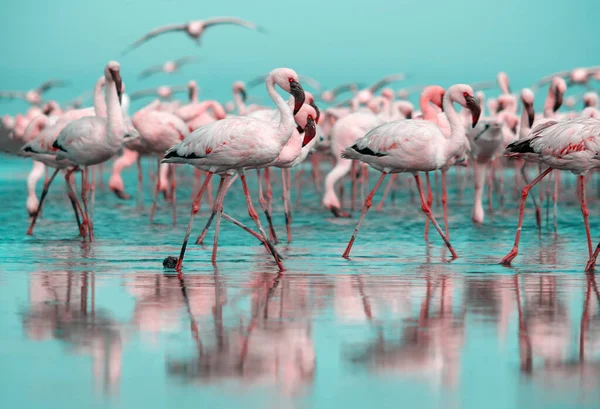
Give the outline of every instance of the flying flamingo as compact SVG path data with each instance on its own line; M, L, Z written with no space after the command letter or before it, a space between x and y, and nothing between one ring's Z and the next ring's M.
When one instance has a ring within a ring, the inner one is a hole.
M590 118L578 118L564 121L550 120L534 128L527 138L515 142L509 145L505 151L506 156L519 158L544 164L549 167L523 188L518 225L514 245L511 251L502 259L501 264L509 266L517 255L526 201L530 189L538 183L554 169L570 171L578 176L579 181L581 206L586 232L589 256L592 257L592 246L585 193L585 174L595 168L600 167L600 163L595 154L600 150L600 121Z
M272 71L267 78L266 84L269 95L275 103L280 114L280 122L274 126L257 118L247 117L227 118L204 126L194 131L181 143L173 147L166 153L164 163L186 163L209 172L194 201L186 233L176 267L177 272L181 272L182 263L195 216L199 209L199 202L214 173L221 175L221 181L214 206L217 212L212 262L216 262L217 247L223 203L233 173L240 174L249 214L261 233L263 245L268 246L281 271L284 267L274 248L270 243L253 206L246 180L245 170L265 166L276 159L291 136L296 125L293 117L303 105L305 97L296 72L287 68L280 68ZM295 101L293 111L275 89L275 85L292 95Z
M185 92L190 90L187 86L159 86L161 87L145 89L133 92L129 96L132 101L134 101L142 98L153 97L157 97L162 100L167 101L171 100L175 94Z
M65 126L51 148L58 149L56 156L57 160L65 159L69 160L78 166L85 166L84 170L82 196L85 214L89 223L88 237L93 241L93 223L90 219L87 203L89 167L105 162L111 158L121 149L126 129L121 107L122 83L119 63L111 60L106 66L104 71L105 81L104 91L106 103L105 112L96 104L96 116L87 116L71 122ZM92 199L94 194L94 184L92 184Z
M535 91L540 88L547 84L552 82L555 77L559 77L564 79L568 79L568 85L585 85L589 87L589 80L597 77L600 72L600 67L590 67L586 68L576 68L569 71L563 71L548 75L539 80L537 83L532 86L532 90Z
M183 66L197 61L197 58L192 56L186 56L173 60L169 60L162 64L152 66L146 69L139 74L138 78L143 79L148 78L152 76L161 72L163 73L170 74L181 71L180 70Z
M124 55L151 39L163 34L171 32L184 32L191 38L195 40L198 45L200 44L201 37L206 29L220 25L235 25L262 32L266 31L264 29L251 22L233 17L216 17L204 20L194 20L186 23L163 26L155 29L144 35L123 52Z
M336 87L329 90L323 91L320 96L321 100L327 103L331 103L341 94L347 92L351 92L354 94L360 90L364 85L352 82L350 83L342 84Z
M68 84L64 81L58 80L50 80L45 82L38 87L34 89L27 91L0 91L0 100L5 99L21 99L32 105L36 106L40 106L43 102L42 95L48 91L53 88L59 87L63 87Z
M414 174L420 197L422 210L430 220L444 241L454 259L458 256L433 216L424 194L419 172L433 171L442 168L455 159L464 148L465 129L462 120L453 106L454 101L471 111L473 127L478 122L481 110L470 85L458 84L449 88L444 96L443 105L451 130L450 137L446 137L438 126L429 121L411 120L393 121L376 127L350 147L345 150L343 156L347 158L360 160L383 173L367 197L358 223L343 255L344 258L349 258L351 249L358 233L360 225L372 203L373 196L387 174L409 172Z

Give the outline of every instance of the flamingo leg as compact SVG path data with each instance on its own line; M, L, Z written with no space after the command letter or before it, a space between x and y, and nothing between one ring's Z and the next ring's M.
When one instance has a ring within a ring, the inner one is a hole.
M269 214L272 214L273 196L272 185L270 175L270 168L266 167L264 172L265 176L266 189L267 201L268 206Z
M273 246L269 241L265 232L260 222L258 215L255 210L252 201L246 180L245 174L241 173L240 175L247 204L249 216L252 218L256 225L265 242L269 243L269 247L274 258L281 272L285 270L280 258L276 255L278 254L275 250Z
M532 197L534 204L536 216L536 221L538 228L541 228L541 210L534 194ZM527 184L529 183L528 177L526 171L526 167L527 163L524 163L521 169L521 174L524 182Z
M261 241L261 242L265 247L269 253L271 253L271 249L268 244L269 243L265 242L262 236L242 223L225 213L222 213L222 218L241 228L256 238ZM282 259L281 255L275 250L278 258Z
M420 177L418 173L414 174L421 201L421 206L423 211L426 215L428 219L430 219L432 224L436 229L443 240L445 244L451 253L453 259L459 258L448 239L444 234L442 230L434 217L428 204L425 197Z
M89 215L87 201L87 196L88 180L87 182L88 170L86 166L82 171L82 178L81 182L82 188L82 199L84 211L88 236L89 238L91 235L91 231L92 227L89 219Z
M357 181L357 161L353 159L351 167L351 211L355 211L355 205L357 194L357 188L358 190Z
M215 205L216 210L217 210L215 231L213 248L211 260L212 264L216 264L217 251L218 247L218 239L220 228L221 221L221 217L223 212L223 204L226 193L229 188L229 181L232 175L228 174L224 177L226 178L221 178L220 188L218 193Z
M172 198L173 218L173 225L176 225L177 220L176 193L177 182L176 179L176 167L175 165L171 165L171 194Z
M217 202L215 202L212 207L212 211L210 216L200 236L196 239L196 244L202 244L205 237L211 225L213 220L216 215L218 210L217 206ZM224 180L225 179L221 177L221 178L217 192L217 200L218 202L218 197L223 187Z
M554 174L555 179L554 180L553 203L553 214L554 230L557 231L557 208L558 198L560 186L560 172ZM583 198L585 194L585 181L581 190L581 194ZM591 256L591 238L589 244L590 252ZM589 230L589 223L588 228Z
M447 172L442 170L441 174L442 194L442 200L444 219L445 229L445 233L448 240L450 239L449 226L448 216L447 195L447 187L446 174Z
M159 156L158 160L157 175L156 188L154 194L153 203L150 214L150 222L152 223L154 220L154 218L157 206L159 190L160 188L160 170L161 160Z
M514 245L511 251L502 259L501 264L509 266L514 259L518 254L518 249L522 227L523 220L526 200L530 190L534 186L538 183L553 170L551 167L549 167L539 175L530 183L525 186L522 191L521 196L521 201L519 218Z
M269 226L270 234L270 238L276 243L278 243L278 239L272 222L272 216L269 210L268 204L263 194L262 180L261 175L260 169L257 169L258 187L259 202L265 214ZM267 169L265 169L265 180L267 173Z
M372 200L376 192L387 175L384 171L379 178L375 185L367 197L365 201L361 215L355 228L352 236L348 244L346 249L341 257L348 259L354 242L358 233L361 224L365 216L372 204Z
M91 236L93 237L94 216L95 206L95 193L96 189L97 171L97 166L92 166L91 183L91 189L90 196L91 194L90 205L90 212L89 219Z
M68 196L74 211L76 220L80 234L80 235L85 236L82 232L82 227L81 223L80 216L79 217L80 212L78 207L77 198L75 194L71 188L71 181L68 179L66 179L67 186L68 190Z
M199 210L200 204L200 200L204 192L207 188L212 178L213 174L212 172L208 172L204 182L201 188L196 196L192 205L192 207L185 238L184 239L178 260L176 266L176 270L181 276L181 270L184 256L187 245L195 217Z
M282 197L284 205L284 209L286 228L287 233L288 243L291 243L292 239L291 230L291 212L289 200L289 196L290 192L286 173L287 169L281 168L282 184Z
M58 167L52 174L50 178L44 181L43 189L38 207L34 215L26 234L31 236L33 233L34 226L38 217L40 214L51 183L59 172Z
M296 198L295 205L297 208L300 204L301 195L301 191L304 173L304 169L303 168L301 172L297 170L295 172L295 182ZM291 174L291 169L290 171L290 176Z
M427 206L430 208L433 202L433 198L432 191L430 176L429 172L426 172L427 194ZM426 221L424 232L424 240L428 242L429 222L429 218L427 218Z
M317 155L313 154L310 155L312 177L315 188L318 194L320 194L322 190L321 187L321 177L319 165L319 159Z
M140 210L144 209L143 208L144 197L143 186L143 176L141 160L141 155L138 155L136 162L137 162L137 168L138 172L137 179L138 183L137 190L137 205Z
M577 178L579 178L580 191L581 205L581 209L584 221L586 232L587 241L589 254L588 257L592 258L592 245L590 229L589 220L589 211L587 205L586 199L585 180L585 176L581 175Z
M82 221L80 227L80 234L84 239L86 235L88 227L87 216L83 210L81 205L78 200L77 197L74 184L74 180L72 178L72 173L77 169L75 168L68 170L65 176L65 180L67 184L69 192L69 197L72 198L72 202L74 201L79 213L82 217Z
M391 174L381 199L375 210L379 212L380 211L382 211L384 204L385 201L391 190L394 183L395 177L396 179L397 174Z

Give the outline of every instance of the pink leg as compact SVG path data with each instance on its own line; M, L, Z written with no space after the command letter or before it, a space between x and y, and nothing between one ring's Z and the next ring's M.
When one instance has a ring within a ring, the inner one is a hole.
M439 225L435 219L431 211L430 207L426 201L421 182L419 174L414 175L421 201L421 206L423 211L426 215L428 219L430 219L432 224L436 229L451 253L453 259L459 258L448 239L444 234Z
M351 170L351 211L355 211L355 205L357 194L357 162L358 161L354 160L352 161Z
M221 178L217 192L217 200L213 205L211 214L201 234L196 241L196 244L202 244L205 237L212 223L212 222L218 211L217 204L218 200L218 196L222 190L223 188L224 178L221 177Z
M50 178L45 180L42 193L40 199L38 207L34 215L29 228L27 231L27 235L32 235L33 233L34 226L39 215L40 214L51 183L55 178L60 169L55 169Z
M87 199L88 181L87 182L88 170L86 166L82 172L82 178L81 182L82 188L82 195L81 193L83 205L85 217L85 222L87 229L88 237L91 237L91 231L92 227L89 220L89 215L87 203Z
M151 209L150 218L150 222L153 222L157 206L158 197L160 185L160 164L161 160L159 156L158 160L157 175L157 179L156 188L154 194L153 204Z
M213 204L213 187L211 182L208 186L207 192L208 202L209 207L212 208Z
M272 254L271 251L272 247L270 248L268 243L264 241L263 237L242 223L235 219L225 213L223 213L222 218L228 221L241 228L259 240L260 240L263 245L264 245L268 252ZM282 259L278 252L276 252L276 256L280 259Z
M435 172L434 176L435 180L436 190L436 206L439 206L440 202L439 186L440 186L439 180L439 176L438 172Z
M176 195L176 189L177 185L176 176L176 169L175 165L171 165L171 190L173 213L173 225L176 225L177 220Z
M509 266L514 259L518 254L518 249L522 227L523 220L526 200L530 190L534 186L538 183L554 169L549 167L539 175L529 184L524 187L521 194L521 201L519 218L517 230L514 245L511 251L502 259L501 264Z
M218 237L220 229L221 220L221 216L223 212L223 202L227 191L229 187L229 181L232 176L228 174L225 178L222 178L220 189L220 191L217 195L215 206L217 210L217 215L215 231L213 248L211 260L212 264L216 264L217 251L218 245Z
M80 218L80 209L79 204L78 204L76 195L72 189L70 177L69 178L65 178L65 180L67 184L68 192L68 196L71 203L74 211L79 232L82 237L85 237L85 234L83 233L82 226Z
M384 203L386 199L389 194L394 183L395 177L396 179L397 174L391 174L381 199L375 210L380 212L383 208Z
M97 180L96 175L97 175L96 166L92 166L91 189L90 211L89 220L91 236L92 240L94 236L94 222L95 202L96 180Z
M251 199L250 194L246 180L245 174L242 173L240 176L242 183L244 192L246 199L249 215L255 223L265 242L269 243L269 247L271 248L271 252L281 272L285 270L282 264L280 259L277 255L276 251L272 245L268 240L267 236L261 224L257 214L252 203Z
M387 173L382 173L377 182L366 199L364 205L361 215L356 226L353 234L348 244L346 249L341 257L348 259L354 242L358 233L360 226L365 216L372 204L372 200L377 190L380 186L384 179L387 175Z
M281 168L282 184L282 197L284 204L284 209L286 228L287 233L288 243L291 243L292 239L291 230L291 213L289 203L289 187L287 178L286 173L287 169Z
M303 174L304 170L303 168L301 172L297 170L295 172L295 183L296 197L295 206L297 207L300 205L302 185L304 173ZM290 176L291 174L291 169L290 171Z
M432 207L433 199L430 176L429 172L426 172L427 194L427 203L428 207ZM426 221L424 232L424 240L428 242L429 222L429 218L427 218Z
M539 205L534 195L532 197L534 204L536 216L536 221L538 228L541 228L541 210ZM527 163L525 162L521 168L521 172L522 178L525 184L529 184L528 177L527 178L526 167Z
M560 187L560 171L554 174L555 179L553 197L553 214L554 230L557 231L557 208L558 198ZM581 197L584 197L585 193L585 182L581 189ZM591 245L591 239L589 240L590 256L591 252L592 243ZM589 223L587 227L589 230Z
M589 254L588 257L592 258L592 245L590 229L589 220L589 211L587 207L586 199L585 182L585 176L579 175L579 181L581 196L580 194L581 202L581 208L585 226Z
M184 256L187 245L195 217L199 210L200 204L200 200L204 192L207 188L212 178L213 173L208 172L205 180L193 203L191 213L186 233L180 253L180 255L176 265L176 271L181 274L181 270Z
M143 176L141 160L141 155L138 155L136 162L137 162L137 167L138 173L137 177L138 181L137 194L137 199L138 207L141 211L143 208L144 199L143 184Z
M265 177L266 188L267 202L268 206L269 214L272 214L272 208L273 198L272 185L270 175L270 168L265 168L265 173L264 171Z
M447 190L446 175L446 171L442 171L441 180L442 178L442 201L444 217L445 231L446 236L449 240L450 238L449 227L448 215L447 200Z
M269 226L270 234L270 238L274 243L278 243L278 239L272 222L272 216L269 210L268 204L263 194L262 180L261 175L260 169L257 169L258 189L259 203L265 214ZM265 168L265 178L267 173Z
M72 175L76 168L68 170L65 176L65 180L67 184L69 191L69 197L73 199L78 210L79 214L81 214L82 219L80 227L80 235L84 238L86 237L87 233L88 226L87 217L83 210L81 205L78 200L75 189L74 182Z

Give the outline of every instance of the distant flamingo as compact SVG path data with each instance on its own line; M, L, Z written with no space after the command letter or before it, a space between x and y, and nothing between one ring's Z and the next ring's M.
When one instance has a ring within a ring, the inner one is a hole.
M513 143L507 147L505 154L510 157L514 157L545 164L549 167L530 183L523 188L517 232L512 250L502 259L501 263L508 266L518 254L518 250L526 200L530 189L555 169L566 170L578 175L579 181L581 207L586 231L589 257L592 257L592 245L588 217L589 213L587 207L585 193L585 174L589 171L600 166L600 161L596 158L596 154L600 149L600 121L589 118L579 118L561 121L550 120L534 128L528 137Z
M160 27L153 30L143 36L122 53L126 54L130 51L138 47L149 40L166 33L173 32L184 32L191 38L195 40L198 45L200 44L201 37L205 30L211 27L222 25L235 25L244 27L250 29L264 32L264 29L251 22L233 17L217 17L204 20L195 20L182 24L176 24Z
M442 238L455 259L459 256L456 253L431 212L424 194L419 172L433 171L444 167L449 162L454 160L458 152L464 149L464 125L453 105L454 101L471 111L473 127L477 122L481 112L479 105L474 97L472 88L467 85L460 84L451 86L444 95L443 107L451 127L451 135L447 138L438 127L429 121L411 120L395 121L384 124L373 129L353 145L345 150L343 156L352 159L358 159L383 173L366 199L364 207L354 232L343 255L344 258L349 258L351 249L358 233L360 225L372 203L373 196L388 173L398 173L409 172L414 174L420 196L422 209Z
M142 98L153 97L157 97L164 101L170 101L176 93L182 93L188 91L188 86L161 86L156 88L152 88L136 91L130 94L129 95L131 100L134 101Z
M259 229L263 244L268 247L280 269L283 270L283 265L274 248L270 243L253 206L246 180L245 170L264 166L275 160L291 136L295 127L294 116L304 103L305 96L295 71L285 68L272 70L266 81L268 93L275 103L280 114L280 122L275 126L256 118L246 117L229 118L209 124L198 129L191 134L181 143L170 149L165 156L164 163L186 163L209 172L193 203L190 219L176 268L180 273L184 256L194 219L199 209L199 202L214 172L222 176L215 203L217 214L212 262L216 262L217 247L223 203L233 173L240 174L249 214ZM275 89L275 84L295 98L293 111Z
M171 74L179 71L183 66L197 61L197 58L192 56L186 56L173 60L169 60L162 64L152 66L146 69L139 74L138 78L143 79L150 77L158 73L163 72L161 73Z
M50 80L45 82L37 88L27 91L0 91L0 100L5 99L21 99L30 104L30 105L39 106L43 103L42 95L53 88L65 86L67 83L63 81L59 80Z

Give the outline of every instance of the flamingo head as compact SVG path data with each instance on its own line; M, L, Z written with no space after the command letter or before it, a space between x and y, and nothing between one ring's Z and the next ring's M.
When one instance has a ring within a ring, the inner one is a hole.
M390 88L385 88L381 91L381 95L385 98L391 101L393 101L395 95L394 91Z
M413 111L414 113L414 108L413 104L408 101L397 101L395 105L396 107L404 117L404 118L408 119L412 119ZM441 101L441 97L440 100ZM441 106L441 102L440 103Z
M104 74L107 82L114 82L115 86L120 105L121 104L122 98L123 86L122 79L120 73L120 64L115 61L110 61L105 68Z
M521 91L521 100L525 109L527 113L529 126L530 127L532 126L535 118L535 113L533 105L534 101L534 93L530 89L526 88Z
M557 76L552 79L550 90L554 93L554 99L553 112L556 112L562 106L563 102L564 93L566 92L566 81L562 78Z
M472 88L468 85L464 84L458 84L450 87L444 96L444 100L448 99L451 102L456 102L470 111L472 115L472 125L474 128L478 121L481 114L481 108L477 100L474 96L474 92Z
M244 82L240 81L236 81L233 85L232 90L234 94L240 94L242 101L246 102L247 96L246 87Z
M304 133L302 147L307 145L315 138L316 134L316 123L315 119L317 115L317 111L310 105L305 104L296 115L295 119L298 126L298 130L300 133Z
M332 102L335 98L333 91L329 90L322 92L320 97L324 102L328 103Z
M192 80L191 80L187 83L188 95L188 100L191 101L195 101L197 100L198 88L196 81Z
M510 83L508 76L505 72L499 72L497 77L498 85L501 90L504 94L511 94Z
M598 94L595 92L589 92L585 93L582 99L583 99L584 107L592 107L597 108L598 106Z
M300 84L298 75L294 70L287 68L279 68L272 71L269 75L272 81L280 87L286 92L290 94L294 97L294 107L293 114L296 115L304 103L306 97L303 89Z

